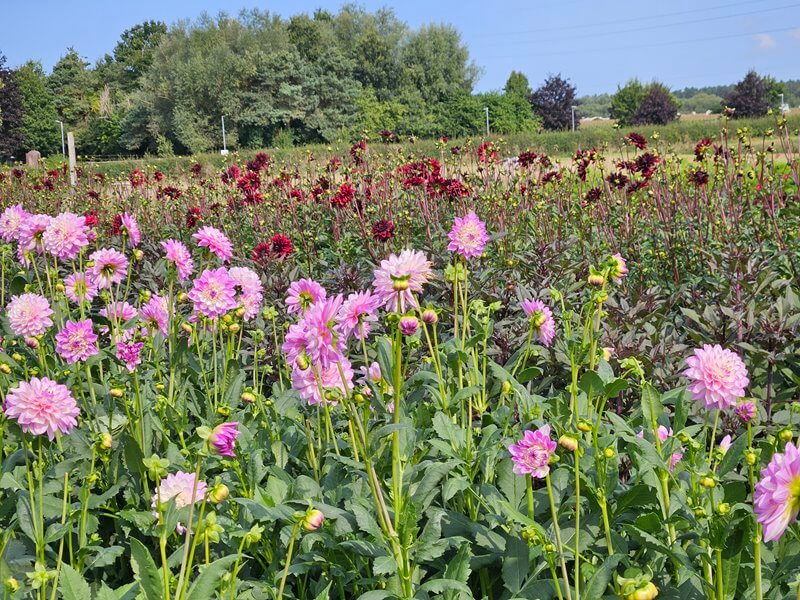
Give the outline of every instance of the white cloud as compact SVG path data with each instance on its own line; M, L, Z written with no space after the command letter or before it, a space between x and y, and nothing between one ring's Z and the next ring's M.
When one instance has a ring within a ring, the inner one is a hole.
M776 41L770 34L757 34L753 36L753 40L757 43L758 48L763 49L770 49L776 47Z

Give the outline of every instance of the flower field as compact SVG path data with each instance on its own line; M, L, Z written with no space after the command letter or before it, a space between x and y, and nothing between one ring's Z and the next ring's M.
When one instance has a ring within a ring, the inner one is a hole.
M758 133L723 122L719 137L698 140L692 156L679 156L656 136L620 131L618 143L557 159L531 150L511 155L502 141L439 141L433 154L361 140L343 153L297 155L280 162L263 153L216 168L200 163L167 175L148 167L117 177L82 169L73 188L66 168L0 170L0 304L3 308L0 391L3 395L0 563L5 598L127 600L464 598L513 599L800 599L800 450L796 445L800 412L800 277L800 166L794 133L780 120Z

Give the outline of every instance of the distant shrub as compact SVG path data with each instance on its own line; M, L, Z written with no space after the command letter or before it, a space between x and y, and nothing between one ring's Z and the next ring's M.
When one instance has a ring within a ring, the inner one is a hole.
M663 125L668 123L677 119L678 113L678 102L666 86L660 83L654 82L646 88L646 94L635 114L632 121L634 125L652 124L659 125Z
M576 100L576 87L559 75L549 76L545 81L531 96L530 100L534 113L542 119L542 125L545 130L563 130L570 129L572 125L572 107Z

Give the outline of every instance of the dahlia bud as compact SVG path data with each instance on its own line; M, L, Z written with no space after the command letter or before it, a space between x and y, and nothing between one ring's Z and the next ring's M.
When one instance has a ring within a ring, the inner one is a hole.
M310 532L318 530L324 522L325 518L324 514L320 511L316 509L312 509L307 512L302 524L305 531Z
M578 424L577 427L579 431L586 433L592 431L592 427L591 423L590 423L584 419L581 419Z
M616 352L614 348L612 347L603 347L602 350L603 359L608 363Z
M415 334L419 326L419 322L417 318L413 316L402 316L398 324L400 331L404 334L402 335L411 336Z
M11 355L11 358L16 362L21 362L25 359L24 358L22 354L16 352Z
M113 443L113 439L110 433L104 431L101 435L101 439L100 444L101 448L105 450L111 450Z
M512 389L512 385L510 381L507 380L502 382L502 393L504 394L508 394Z
M605 283L605 278L602 274L598 273L591 273L588 278L587 281L589 285L600 287Z
M256 401L256 397L254 393L247 391L246 391L241 394L240 399L244 402L248 404L252 404Z
M188 295L186 292L183 292L179 293L177 298L179 302L184 303L188 300Z
M183 322L182 324L181 322L181 327L184 332L189 335L191 335L193 331L192 325L191 324L187 322Z
M229 494L229 489L225 484L219 483L210 490L209 495L209 500L215 504L219 504L223 502L228 498Z
M242 307L238 307L235 312L235 316L240 319L244 317L245 313L245 309Z
M60 282L57 282L55 286L55 290L60 293L66 292L65 291L65 287L63 283L59 281Z
M554 553L556 549L554 544L550 543L548 543L544 545L544 549L546 553Z
M11 373L12 372L11 368L8 364L4 363L0 363L0 372L7 375Z
M788 428L784 428L778 434L781 441L789 443L793 438L793 434L792 430Z
M713 488L717 485L713 477L705 476L700 479L699 483L704 487L708 489Z
M604 449L603 453L605 458L611 460L609 459L613 459L616 455L616 453L613 448L608 447Z
M16 593L19 589L20 585L18 581L13 577L10 577L5 580L5 588L8 593L12 594Z
M435 325L438 321L438 316L434 309L427 309L422 312L421 318L423 322L428 325Z
M301 371L305 371L309 368L310 364L309 358L304 354L300 354L297 358L295 364Z
M223 315L222 320L225 324L229 324L233 322L233 316L229 313L225 313L227 314Z
M111 388L109 391L109 395L114 398L121 398L123 395L124 391L122 388L114 387L116 388Z
M354 401L359 404L360 404L364 403L366 399L364 395L360 393L356 393L354 396Z
M731 508L729 503L727 503L723 502L718 505L716 511L717 509L718 514L723 515L727 514L729 512Z
M24 339L26 346L34 350L39 348L39 342L36 338L32 337L28 337Z
M752 450L748 450L745 454L745 460L748 465L752 466L756 464L757 460L757 454L756 452Z
M135 260L140 261L143 259L144 255L143 251L139 249L135 249L133 252L133 256Z
M241 328L239 324L235 323L232 324L228 326L228 330L229 332L234 334L239 332Z
M144 303L149 302L152 296L152 295L150 291L145 289L146 290L141 290L139 293L139 298L142 303Z
M561 447L570 452L575 452L578 448L578 441L575 437L565 434L559 437L558 443Z

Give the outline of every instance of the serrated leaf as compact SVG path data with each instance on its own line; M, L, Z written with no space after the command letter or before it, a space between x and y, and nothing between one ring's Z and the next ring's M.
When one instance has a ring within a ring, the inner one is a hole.
M130 548L131 546L131 566L140 584L142 590L145 596L146 600L163 600L163 584L160 571L157 568L150 553L140 540L131 537Z
M90 589L88 584L79 573L68 564L64 563L61 568L61 572L59 578L58 588L61 593L63 600L88 600L91 596Z
M215 593L219 581L238 558L239 554L234 554L218 559L202 569L200 574L190 587L187 596L187 600L208 600L215 597Z

